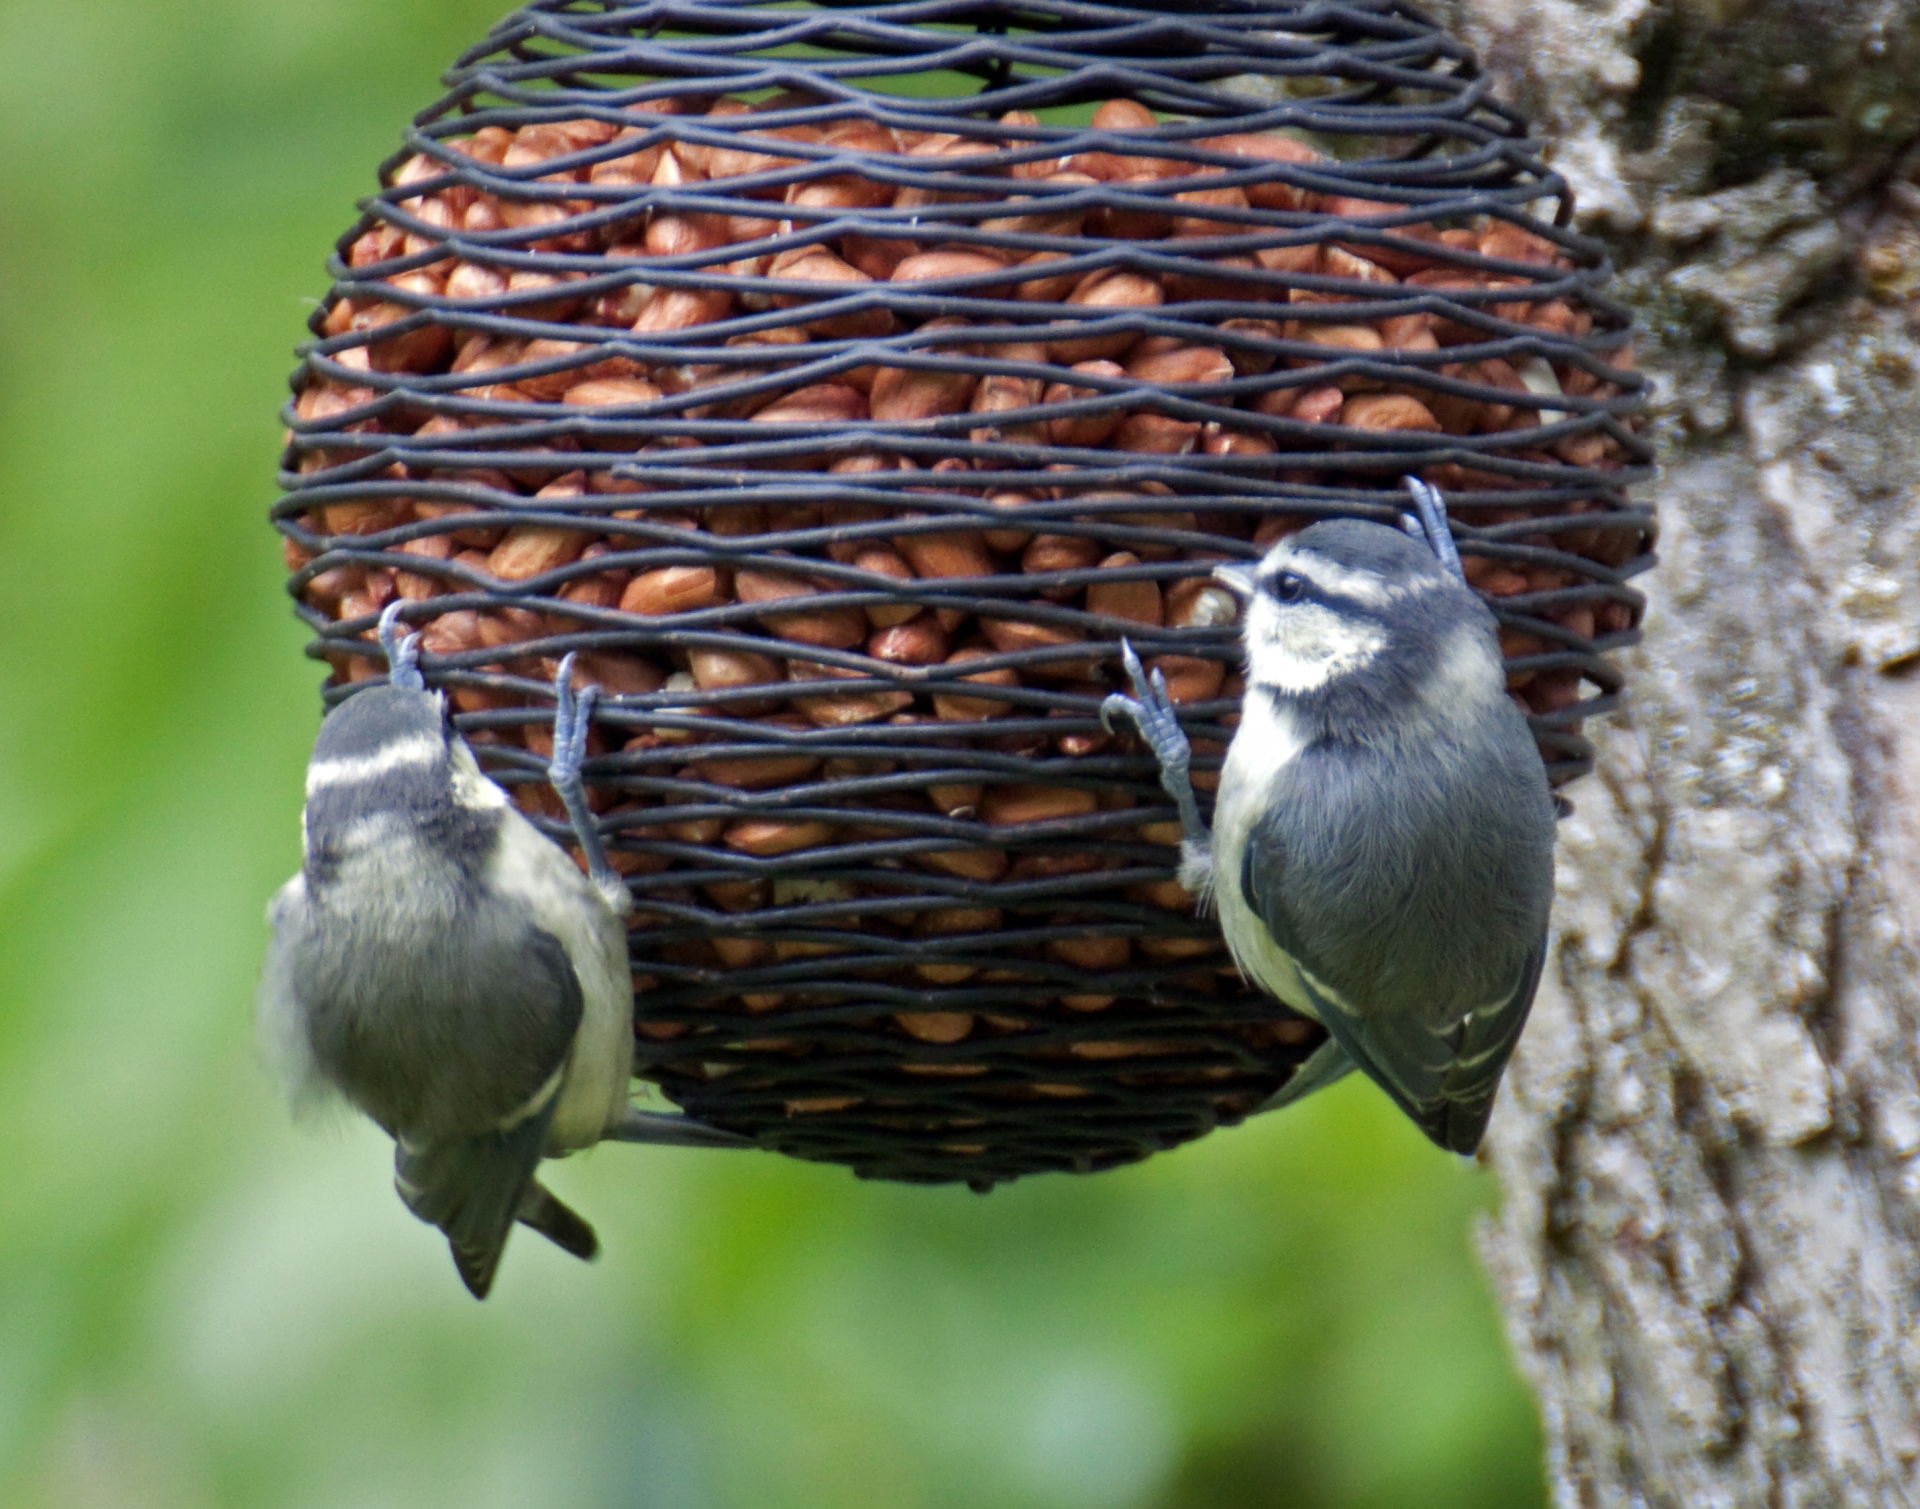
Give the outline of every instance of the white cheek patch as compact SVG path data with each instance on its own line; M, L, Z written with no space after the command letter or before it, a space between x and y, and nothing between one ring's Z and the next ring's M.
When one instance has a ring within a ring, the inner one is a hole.
M439 758L444 747L439 739L422 735L399 740L371 755L319 760L310 763L306 779L306 795L310 798L317 792L331 786L365 782L403 768L431 766Z
M1387 635L1379 625L1340 613L1319 603L1303 602L1274 609L1250 624L1248 640L1250 683L1294 694L1315 691L1335 679L1367 667L1387 646Z

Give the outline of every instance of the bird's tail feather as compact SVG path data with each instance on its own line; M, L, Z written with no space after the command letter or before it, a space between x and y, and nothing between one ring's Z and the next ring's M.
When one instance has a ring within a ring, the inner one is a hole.
M522 1194L516 1218L571 1254L586 1262L597 1257L599 1248L596 1234L592 1226L557 1198L536 1180L530 1180Z
M459 1276L478 1299L487 1297L512 1224L522 1211L557 1102L555 1096L543 1111L507 1130L422 1144L395 1143L395 1182L402 1199L416 1216L446 1233Z

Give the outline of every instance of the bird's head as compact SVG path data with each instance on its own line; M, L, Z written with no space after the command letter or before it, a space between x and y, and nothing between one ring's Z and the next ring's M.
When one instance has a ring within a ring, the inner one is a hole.
M1242 597L1248 685L1287 699L1358 698L1392 708L1430 703L1436 694L1479 702L1501 693L1504 684L1491 615L1475 594L1438 561L1424 542L1389 526L1354 519L1321 522L1279 542L1258 565L1217 567L1214 575Z

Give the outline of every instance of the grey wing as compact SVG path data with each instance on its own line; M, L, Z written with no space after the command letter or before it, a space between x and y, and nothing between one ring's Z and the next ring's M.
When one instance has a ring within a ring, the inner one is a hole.
M1511 991L1470 1011L1444 1029L1408 1016L1354 1016L1328 998L1329 1029L1345 1040L1355 1061L1383 1087L1431 1140L1454 1153L1472 1155L1483 1136L1504 1069L1524 1025L1537 987L1546 944L1544 935L1524 962Z
M509 1129L418 1144L396 1141L395 1182L400 1196L415 1215L445 1232L459 1275L476 1298L486 1298L514 1221L519 1219L579 1257L592 1258L598 1250L593 1228L543 1188L534 1177L558 1100L552 1094L538 1112Z
M1502 1075L1527 1019L1537 988L1547 948L1547 938L1544 932L1525 962L1516 989L1503 1000L1477 1009L1456 1029L1457 1047L1439 1089L1446 1113L1444 1145L1457 1152L1471 1155L1483 1137ZM1441 1141L1430 1127L1427 1134Z
M1297 963L1300 981L1345 1058L1369 1076L1433 1142L1456 1153L1472 1154L1483 1135L1502 1073L1527 1017L1537 985L1546 945L1544 932L1524 962L1512 989L1441 1028L1411 1012L1363 1011L1327 982L1325 964L1304 940L1285 903L1284 850L1279 833L1264 823L1245 848L1241 891L1278 945ZM1291 1081L1268 1104L1285 1104L1340 1076L1331 1043L1296 1073L1296 1079L1317 1068L1321 1077L1294 1093Z

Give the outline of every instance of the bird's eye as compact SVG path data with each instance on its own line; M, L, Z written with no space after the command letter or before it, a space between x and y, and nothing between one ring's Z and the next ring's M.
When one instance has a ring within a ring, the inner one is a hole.
M1298 600L1304 595L1306 588L1303 578L1293 573L1282 573L1275 578L1272 584L1272 593L1277 600L1283 602L1293 602Z

